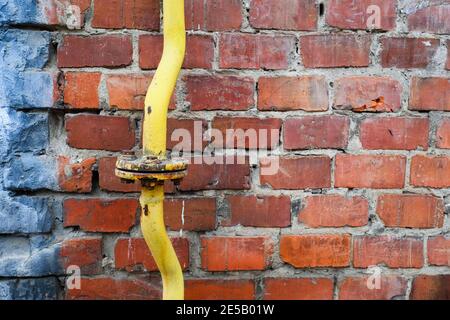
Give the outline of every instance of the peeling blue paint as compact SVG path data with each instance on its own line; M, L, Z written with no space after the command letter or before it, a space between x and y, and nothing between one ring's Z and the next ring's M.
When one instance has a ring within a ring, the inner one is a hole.
M0 280L0 300L53 300L58 298L59 287L59 283L57 279L53 277L49 278L26 279L8 280Z

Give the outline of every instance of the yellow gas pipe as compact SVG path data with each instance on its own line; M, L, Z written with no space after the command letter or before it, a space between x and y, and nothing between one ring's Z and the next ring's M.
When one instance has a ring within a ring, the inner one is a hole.
M186 41L184 15L184 0L163 0L163 9L164 47L162 58L146 94L145 102L143 132L143 150L144 156L155 156L161 159L166 158L166 145L167 113L169 105L184 58ZM141 229L146 242L150 249L162 276L163 286L163 300L184 300L184 285L182 269L166 231L163 214L163 206L164 192L162 183L151 188L143 186L140 201L142 209L141 222Z

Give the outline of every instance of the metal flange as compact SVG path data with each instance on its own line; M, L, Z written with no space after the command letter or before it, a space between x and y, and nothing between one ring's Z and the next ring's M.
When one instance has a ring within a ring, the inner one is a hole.
M180 180L186 176L188 161L182 158L172 158L162 159L152 156L147 156L137 157L133 151L124 151L117 159L116 164L115 175L123 180L130 183L139 180L146 186L153 186L157 184L162 183L166 180L172 180L177 184Z

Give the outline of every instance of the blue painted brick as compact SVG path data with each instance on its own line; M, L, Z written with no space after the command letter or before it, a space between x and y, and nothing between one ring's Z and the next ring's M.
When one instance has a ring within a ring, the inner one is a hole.
M0 158L4 160L10 158L11 154L22 152L33 152L38 153L46 149L49 141L48 124L48 113L30 113L18 112L12 109L6 108L0 108L0 122L2 125L0 128Z
M49 190L58 190L57 174L56 169L56 163L54 159L46 156L37 156L30 154L23 154L19 157L16 157L10 161L4 170L4 186L6 190L19 191L19 190L34 191L46 189Z
M53 277L49 278L26 279L6 280L0 280L0 300L54 300L58 298L59 287L59 283L57 279Z
M0 69L24 70L27 68L35 68L42 69L49 59L50 33L46 31L37 31L13 29L0 29Z
M50 204L48 199L43 197L32 197L26 196L12 197L11 198L7 192L0 192L0 234L29 233L44 233L51 232L53 216Z
M48 72L38 71L29 71L21 72L5 69L0 71L0 107L25 108L49 108L53 106L54 98L54 78L52 74Z
M44 23L45 17L41 13L37 4L37 0L0 0L0 25L17 24L29 24Z

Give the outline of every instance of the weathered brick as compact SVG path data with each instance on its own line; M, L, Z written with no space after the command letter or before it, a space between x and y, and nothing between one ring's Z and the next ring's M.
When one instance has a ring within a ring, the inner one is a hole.
M424 150L428 149L429 120L425 118L410 118L390 117L388 118L368 118L362 121L360 128L360 139L364 149L378 149L407 150L414 150L419 148Z
M203 151L207 144L206 139L202 139L208 127L206 120L196 119L186 119L168 118L167 123L167 144L166 148L169 150L173 150L189 152L194 151Z
M270 174L262 172L260 174L260 181L261 185L267 185L274 189L302 189L329 188L331 185L331 159L327 156L304 156L300 157L281 157L276 159L276 160L268 158L268 160L263 159L261 163L261 168L272 168L277 165L278 165L274 174L271 171Z
M116 108L122 110L138 110L142 111L144 108L145 97L150 83L154 75L145 75L135 73L137 74L122 74L108 75L106 79L106 87L108 91L109 101L110 108ZM169 109L175 109L176 106L175 95L174 93L169 105Z
M352 76L339 79L335 82L336 92L333 105L334 109L349 109L358 112L382 112L384 111L391 112L399 110L401 106L401 100L402 86L398 81L388 77L372 76Z
M84 149L100 150L119 151L132 149L135 144L135 129L128 117L117 117L82 114L66 117L65 128L67 132L67 144L73 148Z
M358 1L348 0L331 0L327 2L326 15L326 23L331 26L341 29L370 29L391 30L395 28L396 22L396 0L362 0ZM377 21L373 19L376 11L370 10L371 6L375 6L380 9L379 21L379 25L376 24Z
M417 155L412 157L411 164L410 183L415 186L418 187L445 188L450 187L450 157L446 156L433 156Z
M382 50L381 55L381 65L386 68L390 67L405 68L426 68L430 63L439 46L439 39L419 38L382 38L381 41Z
M433 33L444 34L450 34L450 22L448 18L450 14L450 5L445 3L447 1L443 1L441 5L428 6L415 11L408 16L408 29L411 31L424 31Z
M270 35L256 34L222 34L220 38L219 47L219 67L223 69L270 69L274 70L281 69L287 69L289 66L290 55L295 51L295 38L291 36Z
M445 118L443 119L442 119L438 126L436 136L436 145L438 148L449 149L450 149L450 118Z
M164 219L167 226L172 230L201 231L205 231L214 230L216 226L216 198L199 198L189 197L191 198L165 199L164 204Z
M444 205L443 200L430 195L415 195L383 194L378 197L377 204L377 214L383 222L385 226L390 227L424 228L437 228L442 227L444 220Z
M281 119L273 118L267 118L263 119L259 118L243 117L215 117L212 122L212 128L220 130L225 141L214 140L213 145L217 148L271 149L275 148L279 143L281 127L282 123Z
M300 118L289 118L285 120L283 133L284 137L284 148L288 150L329 148L344 149L348 144L350 120L346 117L338 116L307 116Z
M324 35L309 35L300 37L300 49L303 65L308 68L322 68L345 67L364 67L369 65L370 61L369 57L371 38L367 36L332 34L326 34Z
M410 89L409 108L410 110L429 111L427 110L446 111L450 111L450 78L436 77L429 77L425 78L413 77L411 81Z
M64 97L64 103L75 109L97 109L99 106L99 97L98 92L100 84L101 74L99 73L75 72L69 72L65 74Z
M445 266L450 266L450 238L447 236L437 236L428 238L427 245L428 262L430 265Z
M304 76L300 77L260 77L258 83L258 110L270 110L285 111L294 110L317 111L324 111L328 109L328 92L326 80L323 76Z
M94 0L94 9L92 25L95 28L132 29L159 30L160 24L160 2L157 0L118 0L114 1L104 0Z
M255 84L254 79L231 76L189 76L185 78L187 90L186 100L190 103L191 110L195 111L204 110L247 110L255 104L254 99Z
M63 43L58 46L57 55L57 63L59 68L66 67L118 67L130 65L132 61L132 54L133 50L130 36L122 35L101 35L88 37L72 35L66 35L63 39Z
M52 277L50 278L21 279L5 280L0 280L0 300L54 300L58 299L58 295L60 288L60 283L56 277Z
M82 274L99 274L102 270L102 239L98 237L92 237L88 238L77 238L65 240L62 244L61 251L60 253L64 269L74 265L80 268Z
M136 199L113 199L91 198L85 199L66 199L64 202L64 226L67 227L79 226L83 231L94 232L128 232L135 223L135 219L139 204Z
M450 50L447 50L447 60L446 67L445 65L446 70L450 70ZM450 40L447 40L447 48L450 48Z
M277 1L265 0L255 0L250 2L250 8L249 17L251 26L255 28L264 29L300 30L304 30L308 31L315 30L317 26L318 13L316 1L314 0L299 1L293 0L281 0Z
M269 237L223 237L216 236L212 237L201 237L201 251L202 269L209 271L226 271L263 270L269 267L271 263L271 258L273 251L273 244Z
M96 162L96 158L89 158L82 161L78 163L71 163L70 159L61 155L58 159L58 180L59 186L62 191L70 192L87 193L91 192L92 188L92 167Z
M353 238L353 266L357 268L366 268L370 266L383 264L391 268L421 268L423 265L423 244L422 239L414 238L399 238L392 236L361 236Z
M136 192L136 193L141 191L141 185L138 183L127 183L123 182L115 175L115 171L116 157L104 157L99 159L98 164L99 180L99 184L100 188L107 191L120 192Z
M125 269L129 272L134 271L156 271L158 270L156 263L144 239L142 238L121 238L117 240L115 247L115 267L118 269ZM189 267L189 241L185 238L181 238L172 238L171 240L182 269L185 270Z
M229 220L222 224L228 226L238 225L256 227L287 227L291 225L291 202L288 196L252 196L228 196L226 199L229 205L231 217Z
M346 226L357 227L367 225L368 221L368 202L365 198L357 196L353 197L349 197L329 194L331 195L325 195L309 196L305 198L303 208L300 209L298 218L300 222L305 224L310 227L342 227Z
M250 167L247 159L244 159L240 157L222 157L221 156L214 158L204 158L201 163L196 163L199 161L193 158L189 167L189 173L182 181L179 187L181 191L210 190L216 190L229 189L233 190L246 189L250 189ZM222 163L216 163L220 161Z
M186 40L186 53L182 68L186 68L190 69L195 68L211 69L214 56L214 41L211 35L189 35ZM162 56L163 46L163 37L159 35L141 35L139 38L139 66L143 69L156 69Z
M333 300L333 294L334 280L327 278L266 278L264 281L264 300Z
M48 198L26 196L12 197L6 192L0 191L0 221L3 221L0 225L0 234L29 233L45 233L51 231L53 219L51 204Z
M403 188L405 183L406 157L397 155L363 155L337 154L335 164L335 187L354 188L365 188L380 189Z
M241 26L243 18L242 15L242 1L238 0L185 0L185 14L186 28L194 30L215 31L228 31L239 30Z
M65 298L69 300L155 300L161 298L161 288L160 281L155 279L147 280L149 279L117 279L105 276L100 278L81 278L80 283L81 284L80 289L67 289Z
M450 275L420 275L415 277L413 281L412 286L410 297L411 300L450 300Z
M255 298L255 284L253 280L235 280L213 279L187 279L185 282L185 299L188 300L250 300Z
M297 268L332 267L345 267L349 265L350 261L350 248L351 236L346 234L340 235L321 235L282 235L280 241L280 254L281 260Z
M339 300L391 300L399 296L405 296L407 288L407 281L404 277L383 274L380 278L379 287L376 287L376 283L373 283L371 278L366 276L362 277L349 277L344 279L339 286Z

